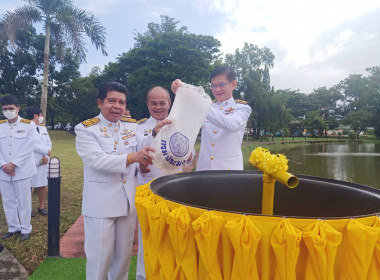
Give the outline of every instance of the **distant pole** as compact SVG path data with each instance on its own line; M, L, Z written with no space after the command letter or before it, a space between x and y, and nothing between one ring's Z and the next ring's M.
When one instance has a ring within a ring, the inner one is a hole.
M57 157L52 157L49 162L48 177L48 240L48 257L60 257L60 219L60 193L61 177L60 162Z

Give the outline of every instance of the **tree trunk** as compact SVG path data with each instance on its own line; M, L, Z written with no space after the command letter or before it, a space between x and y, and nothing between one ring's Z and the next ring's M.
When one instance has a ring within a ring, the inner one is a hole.
M46 123L47 100L48 90L48 85L49 65L49 56L50 50L49 46L50 40L50 25L49 20L47 20L46 25L45 43L44 52L44 61L43 80L43 84L42 91L40 108L41 108L44 118L44 123Z

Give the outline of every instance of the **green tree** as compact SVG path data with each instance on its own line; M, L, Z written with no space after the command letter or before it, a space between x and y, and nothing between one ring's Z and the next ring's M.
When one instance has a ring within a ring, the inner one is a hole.
M127 85L130 92L128 99L128 107L130 108L133 118L139 118L148 116L148 111L145 103L145 99L148 89L154 86L162 86L169 89L172 81L178 77L186 83L197 85L208 86L208 79L212 63L219 58L219 49L220 45L219 41L210 36L192 34L188 32L186 27L177 27L179 22L174 19L167 16L161 16L161 23L148 23L148 30L144 33L136 33L135 38L136 42L134 48L123 54L117 58L117 62L109 63L105 68L104 75L96 81L96 85L103 81L110 80L115 80Z
M303 121L304 127L306 127L312 134L315 130L319 131L323 131L326 127L326 123L325 122L320 115L321 114L317 111L309 111L311 112L307 112L304 122Z
M44 58L43 81L41 100L41 108L46 119L47 98L48 90L48 79L50 48L50 39L55 42L58 50L58 54L63 58L63 49L66 43L72 45L75 54L81 61L85 59L86 55L85 42L85 35L90 38L91 42L106 55L105 46L105 29L97 20L92 13L80 9L74 6L70 0L25 0L29 5L19 7L13 12L6 12L0 24L0 41L2 50L6 49L8 41L16 48L15 35L18 30L39 22L43 23L45 32Z
M31 27L26 29L21 29L16 33L15 41L17 42L18 48L14 50L8 49L1 53L0 54L0 93L7 94L11 94L17 96L22 104L26 104L26 106L32 105L35 96L35 92L40 89L38 79L36 75L38 70L42 64L42 62L39 58L39 36L37 36L34 28Z
M261 48L255 45L246 43L242 49L236 49L234 54L226 54L225 63L234 68L237 74L238 86L234 94L234 98L244 98L251 106L253 110L250 118L251 122L254 126L257 138L260 130L266 130L270 129L271 121L271 103L269 70L273 67L274 55L267 47Z
M359 138L360 133L367 130L367 127L371 125L373 122L373 115L370 111L361 109L362 110L357 110L349 112L343 121L344 124L349 125L350 125L351 129L355 131L356 135L356 138Z

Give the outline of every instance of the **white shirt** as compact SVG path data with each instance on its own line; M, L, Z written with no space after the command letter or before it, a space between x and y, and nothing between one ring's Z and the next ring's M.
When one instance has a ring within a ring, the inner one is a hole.
M38 137L38 141L35 147L34 152L35 162L36 166L41 164L40 162L43 156L44 156L48 157L48 153L52 148L52 143L49 136L47 129L44 125L38 124L37 128L38 126L39 133L37 133Z
M38 137L35 124L29 120L23 119L19 115L17 121L11 125L7 120L0 121L0 166L11 162L16 165L15 170L15 175L13 178L1 170L0 171L0 180L9 181L15 181L31 177L37 173L36 168L35 161L33 153Z
M231 97L230 99L220 102L215 102L212 104L210 112L207 116L201 131L201 146L196 171L206 170L243 170L243 159L241 147L245 127L252 110L250 106L243 101L237 100L236 101Z
M82 158L84 169L84 184L83 191L82 212L85 216L102 218L106 218L124 216L135 210L134 202L135 198L135 188L137 184L136 175L136 163L126 166L127 160L127 154L136 152L136 135L137 125L135 120L127 120L115 122L109 122L101 114L94 118L83 122L75 126L77 154Z

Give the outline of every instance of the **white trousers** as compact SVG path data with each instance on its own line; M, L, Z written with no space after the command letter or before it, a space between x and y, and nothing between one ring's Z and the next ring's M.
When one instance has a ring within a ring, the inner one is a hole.
M138 250L137 261L136 276L136 280L145 280L146 278L145 266L144 259L144 253L143 246L142 233L140 225L138 225Z
M85 240L85 251L87 259L86 266L86 279L91 280L106 280L108 275L108 280L127 280L133 245L133 240L136 223L136 213L135 211L126 216L111 218L96 218L84 216Z
M31 218L31 212L32 206L31 199L30 182L30 178L14 181L6 181L0 180L0 186L4 211L8 225L8 232L14 232L20 230L24 234L30 233L32 229L32 226L30 222Z

